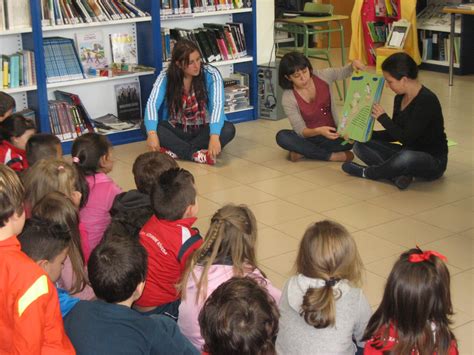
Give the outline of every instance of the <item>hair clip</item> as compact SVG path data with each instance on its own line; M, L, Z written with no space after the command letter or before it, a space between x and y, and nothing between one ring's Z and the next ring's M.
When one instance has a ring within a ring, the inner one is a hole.
M416 245L417 249L422 253L413 253L409 255L408 260L409 262L416 263L420 262L429 261L429 260L431 256L435 256L439 258L445 262L447 262L447 258L445 256L438 252L429 250L427 251L423 251L417 246Z
M336 278L331 277L329 280L325 280L325 286L328 287L333 287L341 280Z
M75 163L80 163L80 159L77 157L72 157L72 162Z
M58 171L64 170L65 169L63 165L60 165L57 167Z

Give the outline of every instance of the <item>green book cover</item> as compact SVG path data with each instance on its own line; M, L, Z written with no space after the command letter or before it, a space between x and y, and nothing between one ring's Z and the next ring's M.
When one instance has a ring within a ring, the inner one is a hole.
M359 71L352 74L349 85L342 112L341 118L338 129L338 132L346 141L351 140L362 142L367 142L371 138L374 122L371 113L373 104L379 102L384 85L384 78L379 75Z

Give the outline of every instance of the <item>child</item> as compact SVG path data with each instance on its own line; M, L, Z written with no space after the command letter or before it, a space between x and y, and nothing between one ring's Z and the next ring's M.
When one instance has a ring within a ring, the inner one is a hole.
M301 242L296 261L296 267L297 275L290 278L284 288L279 306L281 315L280 322L280 328L276 343L277 352L283 354L354 354L357 350L353 340L354 338L360 348L364 346L361 342L364 330L372 312L367 300L362 290L353 286L360 284L362 263L354 240L344 227L337 223L330 221L321 221L310 226L306 231Z
M16 104L14 98L10 95L4 92L0 92L0 122L4 121L4 120L12 114L16 106Z
M25 200L31 211L36 208L41 199L52 192L58 192L63 194L72 201L73 207L63 211L57 211L59 202L53 202L47 207L45 212L39 212L43 218L54 218L55 222L68 220L68 225L71 230L76 232L79 227L80 248L82 252L83 258L79 256L80 251L71 246L70 250L71 252L66 262L66 266L63 271L61 278L59 282L60 286L73 294L77 297L83 299L91 299L94 295L90 287L86 283L84 268L90 255L90 250L87 235L78 223L77 218L77 211L81 204L84 195L77 190L78 181L80 176L73 166L61 160L52 159L50 160L40 160L26 172L24 178L25 190L26 188ZM75 244L77 244L77 237L74 237Z
M84 225L87 231L89 244L91 251L100 242L107 227L110 223L111 219L109 212L115 198L122 190L106 174L110 172L113 167L112 146L108 139L104 136L96 133L87 133L77 138L73 143L71 152L73 162L86 177L89 188L89 197L86 205L81 209L80 214L81 221Z
M26 157L29 166L31 166L38 161L42 159L47 159L54 158L61 159L63 154L60 139L56 136L51 134L43 133L37 133L30 137L26 145Z
M168 155L160 152L147 152L138 156L133 165L133 173L135 182L137 189L122 193L117 195L110 212L112 219L110 228L119 228L122 234L138 238L138 234L140 230L153 214L150 198L153 184L157 181L162 173L167 170L178 167L176 161Z
M22 252L16 235L21 232L25 221L25 215L23 207L24 190L18 177L10 168L0 165L0 291L0 303L1 307L0 318L0 353L5 354L15 353L26 354L54 353L69 354L75 354L74 350L64 331L57 294L53 285L42 269Z
M59 192L50 192L41 199L35 206L32 211L32 216L49 222L53 224L57 224L68 230L70 235L70 241L66 260L57 284L64 292L68 292L73 295L81 299L90 299L94 297L92 290L88 284L88 282L85 268L86 262L81 245L81 238L79 228L79 218L77 209L69 198Z
M25 150L26 144L29 139L36 131L34 122L18 114L15 114L4 119L0 127L0 134L1 138L0 149L0 162L8 166L14 170L20 172L28 168L28 163Z
M237 206L229 204L218 210L212 218L210 227L203 244L194 254L187 267L180 285L182 298L179 310L178 325L185 336L200 350L204 344L198 322L198 315L206 299L220 284L235 276L249 276L264 279L266 288L277 303L280 299L281 291L272 286L269 280L265 279L261 272L257 267L255 252L257 233L257 223L254 215L247 206Z
M155 213L140 231L139 240L148 252L149 270L144 291L142 297L138 299L134 306L138 311L157 314L166 313L177 318L180 297L175 286L181 278L188 258L203 242L198 230L192 227L196 219L198 208L194 179L191 173L183 169L176 168L164 172L152 189L152 206Z
M208 355L276 355L274 344L275 338L278 331L278 320L279 316L278 309L273 298L268 293L253 277L234 277L219 286L209 297L205 303L199 315L199 323L205 343L204 350Z
M455 338L449 327L450 323L449 317L453 314L450 292L450 274L445 263L446 257L434 251L422 251L418 248L403 253L393 267L386 284L382 302L370 320L363 338L367 341L364 354L368 355L389 353L394 354L420 355L424 354L457 355L458 351Z
M50 278L51 282L56 283L61 275L64 264L69 251L69 246L71 242L71 236L67 227L34 217L27 220L24 228L22 232L18 237L21 245L21 250L40 266ZM66 291L57 288L62 316L65 317L74 306L79 302L79 298L70 297Z
M147 268L147 253L137 240L115 236L111 236L106 238L96 247L91 256L88 267L91 284L100 301L79 302L65 319L65 327L78 354L198 354L191 344L182 336L175 322L166 316L144 316L130 309L131 305L142 294Z

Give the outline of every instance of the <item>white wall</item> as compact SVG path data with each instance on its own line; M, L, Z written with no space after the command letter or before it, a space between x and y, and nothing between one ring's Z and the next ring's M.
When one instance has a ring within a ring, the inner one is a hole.
M274 22L274 0L252 0L257 2L257 56L258 64L268 64L272 50L274 34L273 30ZM274 53L273 56L274 59Z

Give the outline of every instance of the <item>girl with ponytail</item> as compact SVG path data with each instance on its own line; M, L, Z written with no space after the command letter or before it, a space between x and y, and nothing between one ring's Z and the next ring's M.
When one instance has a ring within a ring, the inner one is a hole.
M361 289L356 287L360 284L361 277L362 263L354 240L343 226L331 221L321 221L310 226L306 231L301 242L296 262L296 275L290 278L284 287L279 307L281 316L276 344L277 354L355 354L357 350L365 345L361 341L364 331L372 312L367 300Z
M274 300L278 303L281 292L271 284L257 267L255 251L257 235L257 225L255 217L251 210L246 206L228 204L217 211L212 218L209 230L202 245L189 260L181 281L178 287L181 297L178 324L183 334L200 350L204 344L201 334L198 319L199 313L206 300L217 287L234 276L239 277L249 276L254 278L265 287Z

